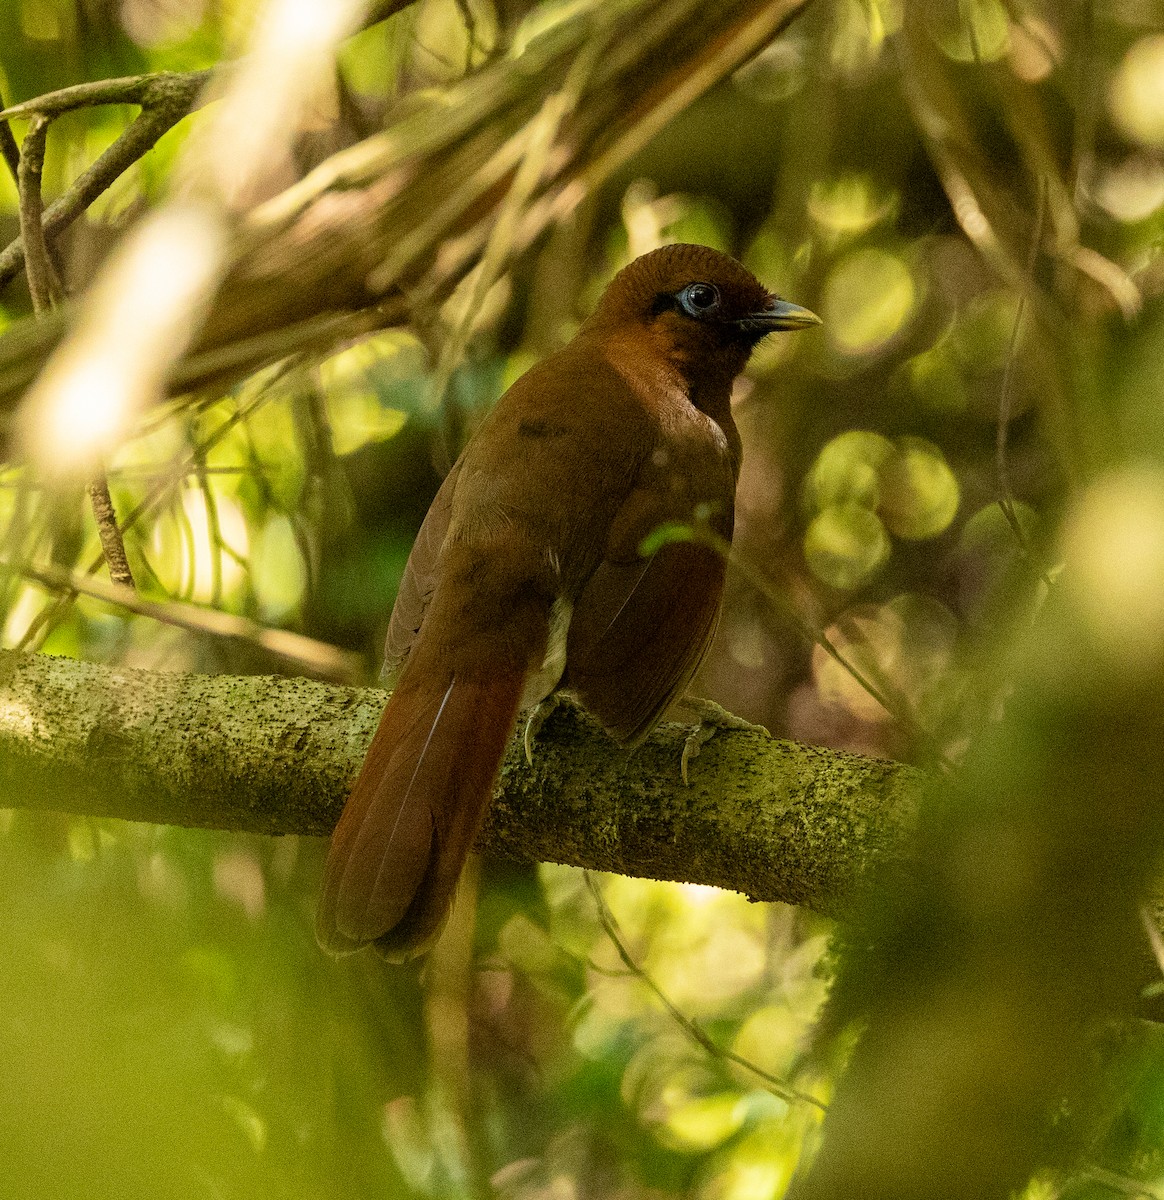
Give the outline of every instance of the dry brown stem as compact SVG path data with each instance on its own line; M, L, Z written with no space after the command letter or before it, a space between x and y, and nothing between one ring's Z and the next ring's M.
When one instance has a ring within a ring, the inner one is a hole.
M291 631L270 628L247 618L179 601L147 599L128 586L47 566L41 567L0 562L0 571L12 571L53 591L90 596L124 610L179 628L220 638L231 638L246 642L274 657L320 678L352 684L362 681L366 675L362 658L357 654Z
M118 526L116 515L106 476L102 473L89 484L88 491L103 550L104 559L108 565L110 578L114 584L130 588L134 588L134 580L128 561L121 532Z
M10 115L27 115L31 111L46 120L79 103L141 103L144 109L112 145L88 168L76 178L65 193L43 212L44 238L50 242L74 221L130 167L151 149L161 136L192 111L210 72L200 71L183 75L167 73L124 80L102 81L98 84L84 85L63 92L75 93L84 88L99 89L102 84L121 84L121 99L90 98L59 109L50 103L44 112L29 107L65 94L55 93L5 111ZM0 254L0 289L18 275L25 258L24 237L9 244ZM141 99L129 100L126 95L131 91ZM102 92L95 90L85 95L100 96Z
M374 327L403 320L419 301L430 307L442 302L480 257L526 148L522 133L592 36L606 36L608 44L571 112L562 122L509 252L515 256L601 184L663 123L768 43L808 0L727 0L711 7L691 0L622 0L573 17L539 39L517 59L500 59L448 89L439 99L408 98L386 130L338 154L284 194L253 212L238 236L232 264L199 340L176 370L170 388L179 391L249 372L280 357L319 346L319 323L357 312ZM0 339L0 409L14 406L63 330L58 324L32 334L18 327Z
M61 293L48 253L43 226L42 178L49 118L37 114L32 120L20 149L18 173L19 212L22 242L24 246L29 288L35 315L42 316L59 302Z

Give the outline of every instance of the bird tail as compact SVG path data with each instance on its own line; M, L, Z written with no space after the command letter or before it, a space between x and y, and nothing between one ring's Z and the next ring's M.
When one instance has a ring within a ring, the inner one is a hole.
M372 941L386 958L399 962L423 952L440 932L464 863L481 824L522 695L524 671L500 671L484 681L438 676L435 686L421 678L414 684L407 673L390 699L331 841L317 919L316 935L323 949L337 955L351 952Z

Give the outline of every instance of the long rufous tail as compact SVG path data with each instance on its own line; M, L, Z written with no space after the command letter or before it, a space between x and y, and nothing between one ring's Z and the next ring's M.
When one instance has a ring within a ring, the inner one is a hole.
M323 949L342 955L373 941L384 957L400 962L424 951L440 931L466 858L480 826L521 698L525 674L510 670L480 681L438 676L436 685L408 670L390 698L359 775L332 838L317 919L317 937Z

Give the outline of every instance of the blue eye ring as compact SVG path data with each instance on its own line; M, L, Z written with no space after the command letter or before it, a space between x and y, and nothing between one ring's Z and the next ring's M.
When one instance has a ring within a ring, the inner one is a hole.
M678 293L677 300L685 313L694 318L702 318L715 312L720 306L720 292L714 285L702 282L696 282L686 286Z

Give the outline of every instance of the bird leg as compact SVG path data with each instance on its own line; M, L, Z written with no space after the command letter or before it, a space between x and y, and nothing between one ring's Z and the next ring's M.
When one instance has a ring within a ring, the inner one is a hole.
M564 699L560 692L554 691L540 701L530 710L524 733L523 741L527 765L533 766L533 743L544 725L551 715L564 703Z
M742 730L762 733L766 736L771 736L766 727L751 723L733 714L714 701L692 696L685 696L674 702L673 709L681 709L694 718L694 727L685 740L681 761L681 772L683 783L689 786L688 767L690 760L698 756L703 745L710 741L720 729Z

